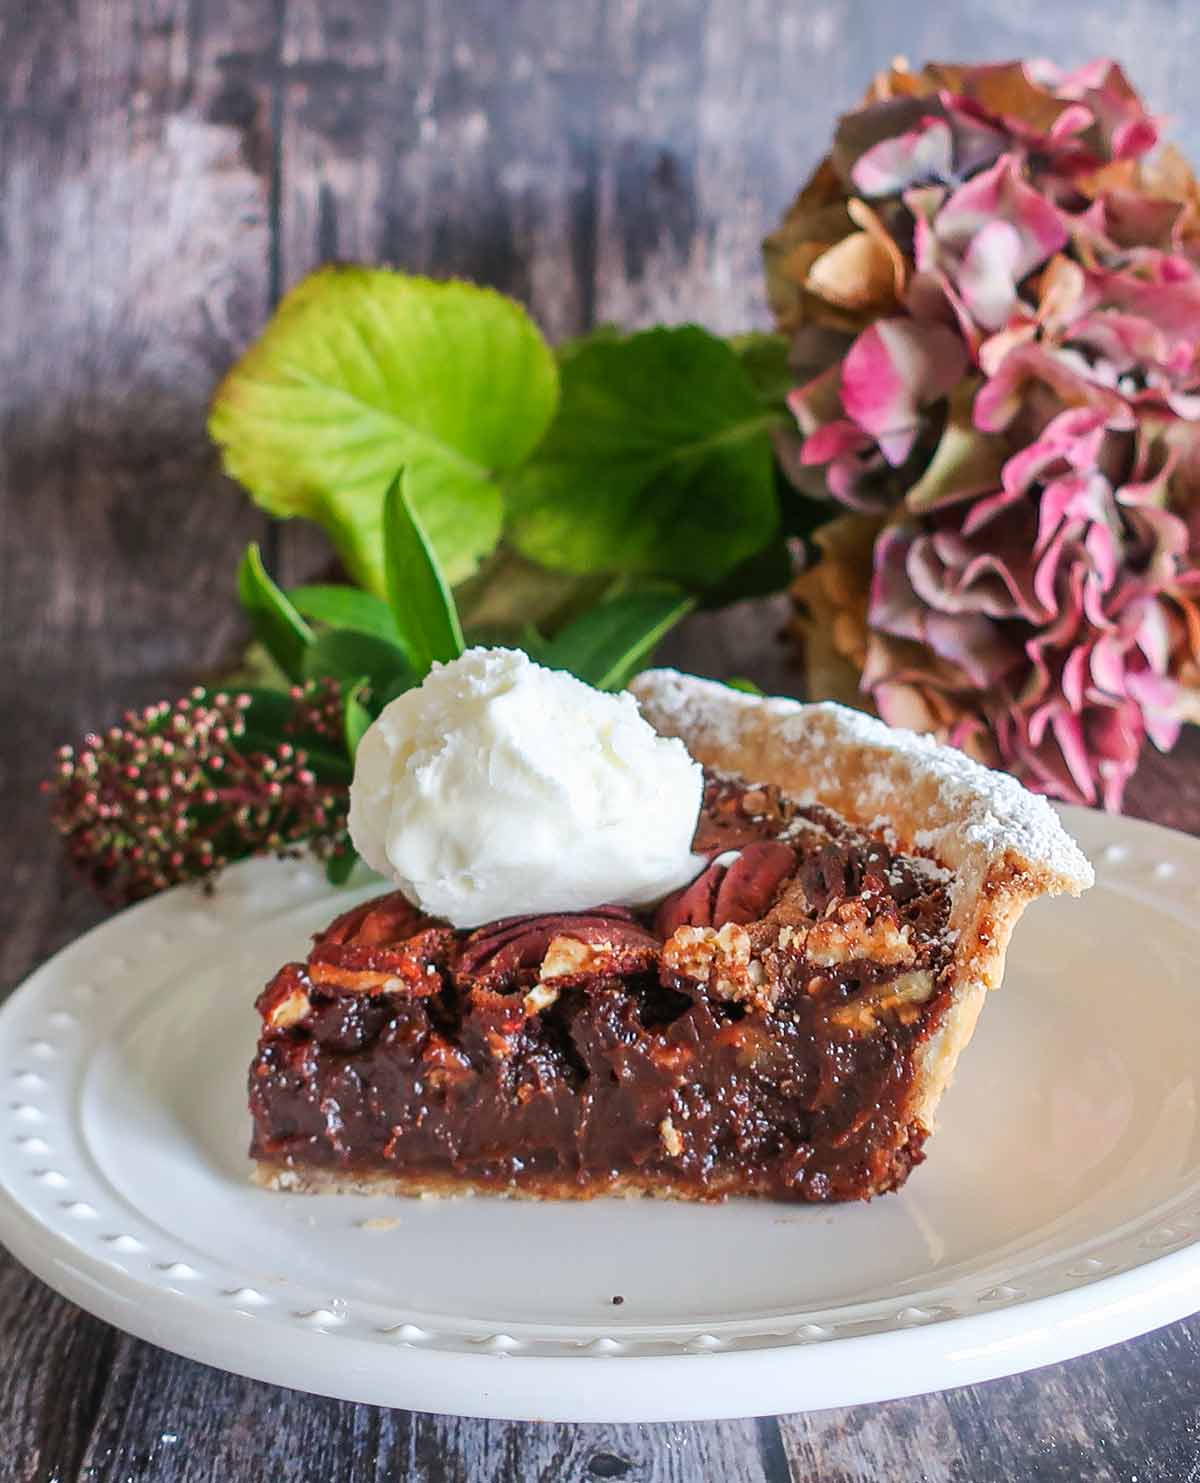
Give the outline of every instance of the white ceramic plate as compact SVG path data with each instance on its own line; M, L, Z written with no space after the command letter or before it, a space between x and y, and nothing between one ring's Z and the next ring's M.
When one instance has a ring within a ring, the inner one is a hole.
M42 1279L93 1313L163 1347L257 1378L358 1401L490 1417L636 1421L746 1415L857 1403L979 1381L1080 1354L1200 1309L1200 1021L1196 964L1200 954L1200 842L1143 824L1067 810L1067 821L1098 865L1099 885L1081 902L1038 903L1018 928L1005 987L992 997L943 1109L943 1127L903 1192L863 1206L816 1208L748 1202L706 1207L615 1200L556 1206L482 1199L434 1201L276 1195L247 1183L245 1077L257 1030L252 1002L259 985L337 910L379 888L333 894L311 864L251 862L225 874L214 895L180 888L109 921L46 964L0 1010L0 1239Z

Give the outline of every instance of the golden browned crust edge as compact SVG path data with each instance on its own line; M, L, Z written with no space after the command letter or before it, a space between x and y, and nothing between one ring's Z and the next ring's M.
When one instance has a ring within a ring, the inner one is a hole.
M921 1050L907 1111L909 1118L932 1132L939 1103L977 1021L987 990L1000 984L1010 934L1026 905L1043 894L1079 894L1094 882L1092 868L1048 804L1006 775L986 769L958 752L840 705L755 696L670 670L651 670L629 685L648 721L662 734L679 737L702 764L756 781L773 783L801 801L822 804L861 828L887 833L899 848L927 856L951 871L951 930L957 934L951 969L952 1002L938 1031Z

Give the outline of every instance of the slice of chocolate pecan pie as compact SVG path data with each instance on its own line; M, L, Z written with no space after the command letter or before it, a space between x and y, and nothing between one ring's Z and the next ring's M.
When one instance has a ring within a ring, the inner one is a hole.
M668 671L650 672L632 686L651 725L683 739L708 776L694 848L709 862L693 882L645 915L601 904L586 912L501 919L467 934L422 915L396 892L341 915L315 942L306 962L286 965L257 1001L264 1025L249 1081L257 1178L279 1188L497 1193L574 1199L628 1191L697 1199L743 1194L815 1201L863 1198L898 1187L923 1156L936 1108L988 990L1000 981L1009 933L1025 905L1040 894L1086 889L1092 871L1044 801L956 753L837 706L759 699Z

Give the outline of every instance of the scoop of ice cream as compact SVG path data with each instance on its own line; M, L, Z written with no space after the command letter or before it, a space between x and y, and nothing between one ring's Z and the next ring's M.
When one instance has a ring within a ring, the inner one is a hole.
M678 740L660 737L642 717L632 695L601 693L568 674L540 667L517 650L475 648L448 664L435 666L422 685L389 703L358 744L348 824L358 852L420 908L463 929L515 914L581 910L601 904L650 905L695 876L705 862L690 850L703 789L702 770Z

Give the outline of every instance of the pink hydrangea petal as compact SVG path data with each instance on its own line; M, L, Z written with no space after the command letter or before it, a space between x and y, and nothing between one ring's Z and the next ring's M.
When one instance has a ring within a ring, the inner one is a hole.
M1087 227L1103 240L1110 250L1148 244L1167 250L1172 246L1176 226L1184 209L1182 202L1145 195L1135 191L1115 189L1096 199L1082 218Z
M1006 640L998 625L980 613L950 614L934 612L928 615L925 624L925 638L934 653L956 665L977 688L985 689L997 683L1019 660L1019 655Z
M804 384L794 388L787 394L787 404L801 432L808 437L828 423L839 419L842 411L840 393L841 376L840 365L836 363Z
M1116 492L1117 501L1128 508L1162 507L1167 504L1171 482L1181 462L1182 450L1176 446L1168 446L1162 453L1154 446L1147 447L1146 438L1142 436L1133 477L1124 482ZM1143 427L1143 435L1148 431Z
M914 540L907 553L906 569L914 590L932 610L947 613L978 612L988 617L1007 618L1022 616L1036 619L1043 616L1002 552L976 548L949 531L931 536L923 535Z
M1159 138L1159 128L1155 121L1147 117L1130 120L1118 126L1113 132L1112 141L1112 150L1114 158L1118 160L1135 158L1148 152L1154 148Z
M1096 786L1082 743L1083 730L1080 719L1065 711L1060 702L1027 713L1017 709L1007 720L1005 753L1011 766L1025 774L1027 782L1038 791L1067 802L1092 803L1096 797ZM1072 723L1065 750L1055 711L1061 712L1064 722ZM1076 764L1073 769L1068 760L1068 752L1072 754Z
M1064 462L1078 469L1090 469L1096 466L1107 425L1104 413L1096 408L1086 406L1069 409L1060 413L1045 426L1035 441L1013 455L1005 463L1002 476L1005 487L1023 493L1029 490L1055 462Z
M1169 410L1182 419L1190 421L1200 421L1200 394L1187 394L1169 391L1162 399ZM1136 399L1140 402L1151 400L1148 393Z
M1060 143L1085 131L1092 123L1093 117L1089 109L1081 104L1066 107L1051 126L1048 137L1056 143Z
M1091 625L1101 632L1106 632L1114 626L1112 617L1106 610L1107 605L1105 591L1091 569L1090 562L1083 589L1084 616Z
M881 718L890 726L918 730L924 729L927 718L927 710L920 702L911 686L894 682L880 682L871 690L872 698Z
M1095 800L1096 793L1096 782L1084 735L1084 730L1080 718L1064 710L1056 710L1052 718L1052 730L1073 781L1089 803Z
M1089 667L1090 654L1087 645L1080 645L1069 653L1063 665L1060 680L1062 692L1072 710L1077 713L1082 710L1084 701L1085 680Z
M961 585L964 590L980 589L985 578L993 574L1000 580L992 588L997 594L1002 586L1008 600L1003 611L997 611L996 616L1021 616L1030 621L1040 621L1044 616L1031 599L1031 591L1022 578L1023 573L1015 570L1011 561L1005 559L1004 554L984 552L972 558L962 570ZM1054 611L1050 604L1043 604L1050 611ZM1000 608L999 599L994 599L995 605Z
M1009 142L1006 133L992 122L970 101L944 93L941 100L953 132L955 173L961 178L966 178L991 165L1005 152Z
M1168 358L1170 351L1160 330L1145 317L1113 309L1101 309L1080 318L1069 327L1072 344L1085 345L1096 357L1106 359L1120 374L1138 365L1158 365Z
M1181 729L1181 720L1177 712L1179 687L1174 681L1146 672L1129 675L1128 686L1129 695L1138 705L1147 734L1155 746L1163 751L1171 750L1178 739Z
M1120 697L1125 696L1126 648L1124 641L1114 635L1107 634L1102 636L1092 645L1089 666L1092 681L1099 689L1111 696Z
M1127 703L1119 706L1094 708L1088 715L1088 742L1097 759L1096 768L1101 782L1103 807L1112 810L1119 810L1125 784L1135 771L1145 731L1143 720L1136 704Z
M1186 524L1181 518L1165 510L1152 507L1135 507L1127 518L1145 550L1145 565L1141 579L1148 590L1158 590L1177 581L1180 575L1180 566L1189 548L1190 538Z
M997 330L1006 323L1016 303L1018 270L1021 259L1021 240L1016 228L1009 222L997 220L987 223L971 240L956 273L958 289L967 309L976 323L989 330Z
M1142 605L1136 629L1136 642L1154 674L1159 676L1166 675L1169 661L1171 637L1166 611L1162 603L1155 600L1147 600Z
M923 636L923 606L909 580L906 565L907 553L912 541L912 531L894 525L884 530L876 539L873 555L873 571L869 595L868 616L872 628L900 637L921 640Z
M1097 306L1125 311L1157 328L1171 340L1194 344L1200 336L1200 275L1185 257L1142 248L1131 254L1132 266L1124 271L1089 270L1086 274L1088 296Z
M1035 341L1039 331L1038 321L1031 317L1022 317L1021 312L1023 305L1018 302L1017 311L1000 331L981 339L975 349L975 360L986 376L993 376L1009 353L1019 346Z
M1033 555L1038 558L1047 548L1056 533L1066 521L1084 522L1102 519L1104 515L1104 504L1110 492L1106 479L1099 475L1074 472L1048 482L1042 490L1039 507L1038 533Z
M1112 428L1133 427L1133 414L1122 397L1090 380L1065 356L1040 344L1024 344L1009 353L977 395L974 410L976 426L985 431L999 432L1008 427L1021 409L1031 382L1040 383L1062 403L1064 408L1087 407L1101 411Z
M1097 520L1090 525L1083 542L1091 561L1095 577L1101 588L1106 591L1112 588L1118 571L1119 557L1113 533L1109 527Z
M972 536L1010 506L1026 497L1023 491L1002 488L996 493L977 500L966 514L963 521L963 531L965 535Z
M1106 140L1107 148L1111 157L1118 160L1134 158L1152 149L1158 140L1158 123L1146 113L1137 95L1119 65L1107 59L1099 59L1062 76L1055 89L1057 96L1078 100L1089 109Z
M855 423L845 419L829 423L817 429L805 438L800 454L800 462L804 467L827 463L850 453L856 453L871 447L873 442Z
M919 181L948 179L953 171L953 137L949 126L944 119L930 116L922 119L912 128L901 134L881 140L863 153L851 169L851 180L856 189L868 198L897 194Z
M1043 609L1053 615L1057 610L1058 576L1063 552L1068 539L1074 533L1068 525L1060 527L1045 549L1044 553L1036 563L1033 581L1034 596Z
M877 441L888 462L896 466L908 456L920 426L920 408L948 394L965 373L968 356L958 336L944 325L901 319L880 319L857 338L842 363L841 394L846 413Z
M943 186L921 186L904 191L902 198L903 203L913 220L913 246L914 260L918 273L935 270L938 265L937 240L933 225L938 211L946 198L947 192Z
M1016 230L1019 249L1013 262L1014 277L1021 279L1069 242L1062 214L1044 194L1022 180L1020 159L1013 155L1006 155L955 191L938 212L935 225L938 240L949 247L966 250L972 238L997 220L1008 222Z
M1052 663L1056 664L1055 652L1071 645L1071 652L1087 652L1088 646L1079 633L1083 613L1083 590L1086 574L1081 564L1071 568L1062 592L1058 614L1026 641L1025 648L1033 669L1027 681L1028 698L1035 700L1042 698L1054 687L1055 681L1051 671Z

